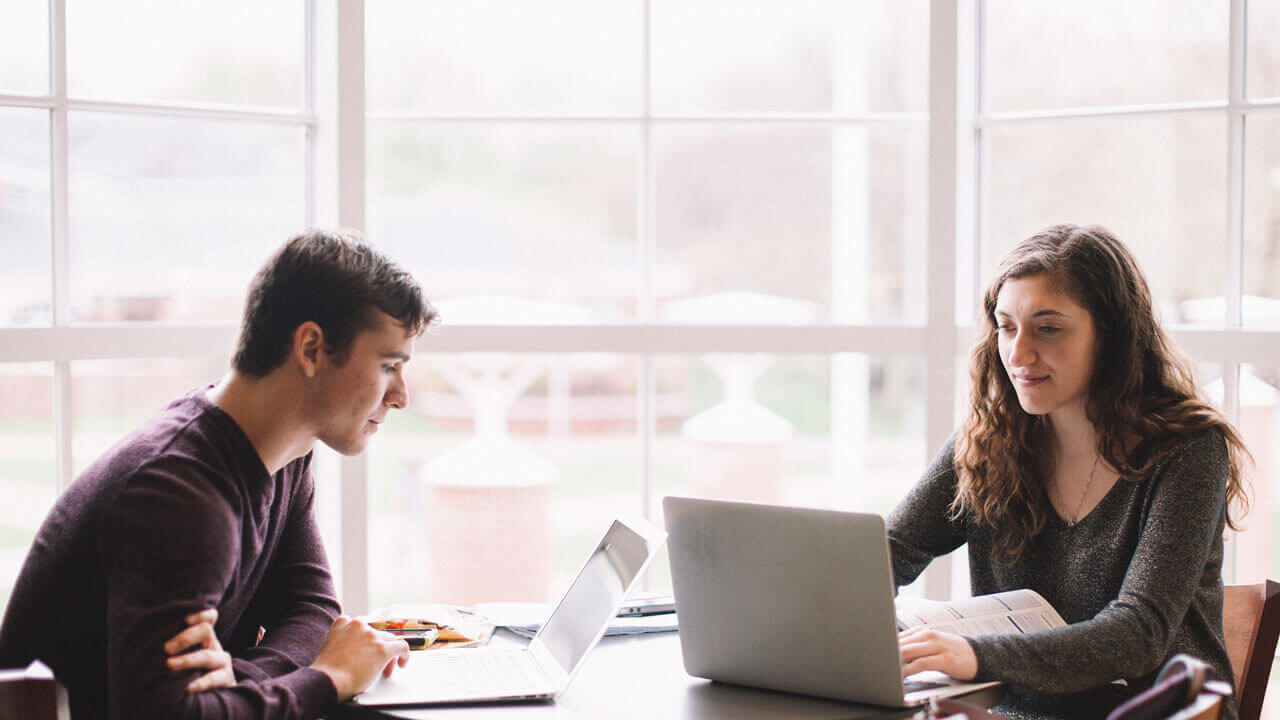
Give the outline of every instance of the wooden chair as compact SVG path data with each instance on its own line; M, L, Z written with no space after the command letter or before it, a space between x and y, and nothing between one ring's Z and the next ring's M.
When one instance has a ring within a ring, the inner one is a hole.
M65 689L56 681L50 669L39 661L34 661L26 668L0 670L0 718L20 718L32 720L70 720L70 713Z
M1280 582L1268 580L1260 584L1225 586L1224 591L1223 627L1225 640L1234 675L1234 684L1238 710L1240 720L1257 720L1260 715L1280 633Z

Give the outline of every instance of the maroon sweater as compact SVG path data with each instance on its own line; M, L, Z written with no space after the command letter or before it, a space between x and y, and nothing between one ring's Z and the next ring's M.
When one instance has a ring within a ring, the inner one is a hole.
M37 658L48 664L68 691L74 718L312 718L334 706L337 693L328 676L309 668L339 608L312 512L313 492L309 454L270 476L247 437L233 420L205 398L203 388L177 400L105 453L60 497L38 533L19 576L0 630L0 667L20 667ZM217 636L234 660L237 685L190 695L184 687L201 672L168 670L162 644L185 627L184 616L210 606L218 608Z

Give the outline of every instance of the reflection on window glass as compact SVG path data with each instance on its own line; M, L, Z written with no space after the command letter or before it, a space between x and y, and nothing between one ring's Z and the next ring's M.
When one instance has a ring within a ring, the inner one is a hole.
M1245 258L1244 269L1245 291L1242 307L1242 321L1247 326L1280 328L1280 117L1262 114L1246 116L1245 149L1244 224Z
M1011 246L1047 225L1062 222L1105 225L1131 248L1145 273L1164 323L1222 325L1224 317L1222 296L1225 276L1226 180L1225 161L1226 123L1219 113L1165 117L1105 118L1021 123L992 127L986 145L987 187L982 244L982 269L984 281Z
M653 0L651 7L652 98L657 112L708 111L828 111L842 113L925 110L927 103L928 37L928 3L922 1L851 3L844 0L798 0L744 3L733 0Z
M1280 43L1275 42L1280 36L1280 0L1250 0L1247 4L1247 41L1246 68L1247 96L1252 99L1280 97Z
M0 498L4 498L0 505L0 615L7 604L10 592L38 528L57 496L56 449L53 431L53 369L51 364L0 363Z
M69 0L66 7L68 92L71 97L114 100L160 100L298 107L303 99L304 35L304 3L225 0L215 3L177 3L166 0L117 0L107 3L90 0Z
M237 321L244 291L251 276L273 249L305 225L305 165L301 130L294 127L211 120L74 113L70 116L69 183L71 296L77 322L188 321Z
M74 472L77 476L100 455L150 417L184 394L217 381L229 367L227 359L207 358L141 358L121 360L88 360L71 362Z
M659 303L658 317L674 321L803 323L829 319L841 322L918 319L924 315L925 153L923 132L860 128L675 126L655 131L655 223L657 258L652 287ZM701 302L728 293L748 293L763 305L764 316L751 317L755 304Z
M641 4L638 0L545 0L535 3L524 0L483 0L466 2L406 0L370 0L365 4L368 101L371 112L406 111L456 112L635 113L640 108Z
M5 0L3 21L0 25L0 94L47 94L49 87L49 25L47 0Z
M491 601L547 601L560 595L607 523L620 508L639 513L638 358L607 354L538 355L473 353L457 355L431 354L429 335L406 370L410 391L409 408L391 414L369 446L370 604L374 608L400 602L446 602L464 604ZM659 394L659 407L674 400Z
M0 326L47 325L52 321L50 198L49 120L47 110L0 108L0 258Z
M369 237L414 273L433 299L455 298L457 302L445 309L447 323L539 323L611 321L633 317L639 279L636 245L636 182L639 136L631 129L536 125L413 125L373 124L370 134Z
M993 111L1227 99L1228 10L1225 4L1193 0L1130 0L1119 4L1110 0L1084 0L1068 3L1028 2L1021 0L987 0L983 25L985 109Z

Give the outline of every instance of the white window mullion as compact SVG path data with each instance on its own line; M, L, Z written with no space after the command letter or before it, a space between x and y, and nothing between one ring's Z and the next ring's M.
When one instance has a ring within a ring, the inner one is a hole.
M647 0L641 2L640 115L640 143L637 176L637 204L636 223L639 280L637 318L642 325L654 322L655 310L652 279L656 241L654 234L653 181L654 183L651 90L651 3ZM638 393L638 424L640 463L640 487L642 512L647 518L653 505L653 477L656 425L655 396L657 392L652 353L641 354L637 387Z
M962 62L961 17L971 11L968 3L951 0L932 0L930 8L928 242L926 285L928 289L927 333L930 341L926 350L926 439L929 453L935 452L952 432L954 422L952 372L956 342L955 300L958 217L959 144L963 141L960 134L961 86L959 67ZM947 557L930 564L924 579L926 597L947 598L951 591L951 565Z
M311 226L317 224L317 197L319 140L318 133L317 85L320 80L318 74L317 29L318 25L316 0L306 0L304 6L304 89L303 107L310 119L306 127L304 144L304 202L305 224Z
M50 163L52 310L53 324L60 327L70 325L72 318L69 260L68 155L68 128L66 6L65 0L49 0L50 37L50 90L54 103L50 111ZM61 358L54 363L53 397L57 487L60 494L72 483L74 469L72 440L73 429L70 362Z
M1245 79L1247 19L1246 0L1231 0L1229 6L1227 116L1228 123L1227 162L1227 210L1226 275L1224 291L1225 328L1238 330L1243 324L1243 275L1244 239L1243 223L1244 203ZM1231 421L1238 424L1240 420L1240 396L1241 364L1235 360L1227 360L1222 365L1223 395L1223 411ZM1234 533L1228 533L1224 562L1224 578L1234 582L1237 572L1237 546Z
M364 0L343 0L337 3L337 149L338 221L341 226L363 230L365 226L365 97L364 74ZM344 457L341 462L341 497L342 597L345 612L358 614L368 612L368 463L365 453L352 457Z

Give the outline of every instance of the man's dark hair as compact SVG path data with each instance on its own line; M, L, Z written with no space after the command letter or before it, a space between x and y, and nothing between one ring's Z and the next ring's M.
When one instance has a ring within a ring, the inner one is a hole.
M258 271L249 288L238 346L233 361L234 369L248 376L264 377L281 364L291 349L294 330L302 323L313 320L322 328L326 352L337 356L339 364L344 363L358 332L374 327L378 310L395 319L409 334L420 335L437 316L437 310L426 300L416 279L369 244L355 231L312 228L288 240Z

